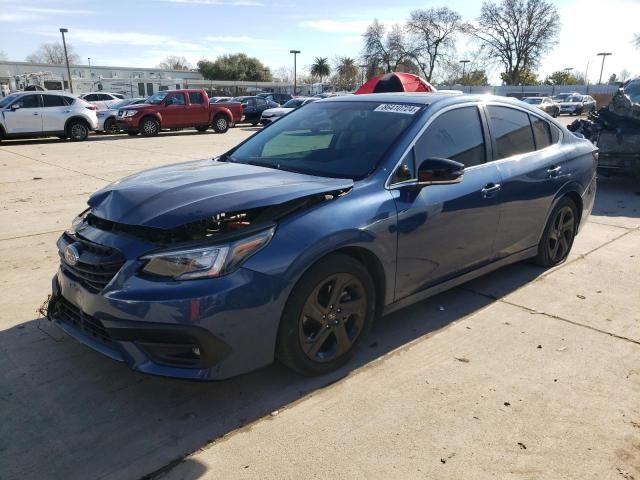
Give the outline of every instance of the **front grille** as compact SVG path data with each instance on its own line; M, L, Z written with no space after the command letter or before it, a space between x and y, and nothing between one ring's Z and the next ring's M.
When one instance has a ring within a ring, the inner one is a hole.
M59 297L55 303L53 317L57 320L70 326L87 336L98 341L103 344L109 346L113 343L107 331L99 320L86 314L81 310L63 297Z
M87 289L93 293L97 293L104 289L117 273L123 265L125 260L121 253L115 249L94 243L81 238L66 233L59 239L58 246L62 270L77 281ZM64 252L66 247L72 244L79 253L78 261L72 265L65 258Z

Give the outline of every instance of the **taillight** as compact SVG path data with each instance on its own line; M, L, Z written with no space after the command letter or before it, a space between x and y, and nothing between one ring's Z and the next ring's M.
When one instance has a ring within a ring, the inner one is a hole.
M97 107L94 105L90 104L85 107L90 110L97 111Z

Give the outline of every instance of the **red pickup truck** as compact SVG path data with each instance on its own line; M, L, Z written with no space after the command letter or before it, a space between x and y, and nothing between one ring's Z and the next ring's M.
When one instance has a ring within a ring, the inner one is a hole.
M240 102L216 103L211 105L206 91L202 90L183 89L179 90L161 91L149 97L144 104L126 106L118 110L116 121L119 128L131 135L136 135L140 133L145 136L155 136L163 129L194 128L200 132L205 132L210 126L218 133L225 133L232 124L242 121L243 113L243 108Z

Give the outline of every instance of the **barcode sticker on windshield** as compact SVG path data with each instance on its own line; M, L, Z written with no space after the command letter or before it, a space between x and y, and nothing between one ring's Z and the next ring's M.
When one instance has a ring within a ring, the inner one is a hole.
M375 111L382 112L400 113L412 115L419 111L421 107L412 105L398 104L381 104L373 110Z

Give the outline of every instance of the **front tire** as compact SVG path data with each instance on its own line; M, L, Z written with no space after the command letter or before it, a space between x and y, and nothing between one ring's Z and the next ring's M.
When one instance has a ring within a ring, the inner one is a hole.
M538 246L538 254L535 259L535 263L544 268L551 268L565 261L571 250L577 230L577 209L575 203L569 198L565 197L556 205L549 218L542 237Z
M152 118L147 118L141 121L140 130L143 136L148 137L152 137L157 136L160 130L160 123L156 119Z
M318 375L327 373L340 367L349 361L355 348L366 334L373 320L375 312L375 287L369 272L357 261L351 257L340 254L331 254L309 268L296 285L291 293L284 311L278 334L277 349L277 359L290 368L306 375Z
M89 134L89 129L86 123L80 120L72 120L67 127L67 136L74 142L83 141L87 139Z

